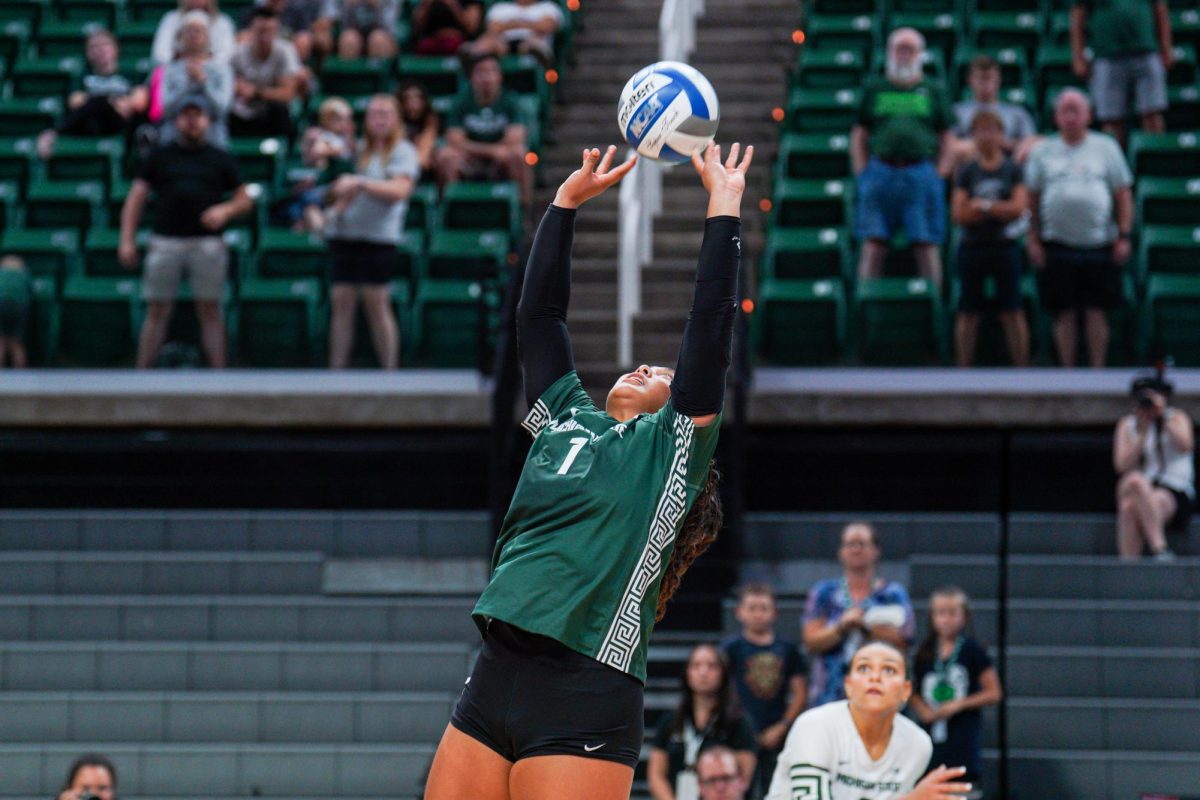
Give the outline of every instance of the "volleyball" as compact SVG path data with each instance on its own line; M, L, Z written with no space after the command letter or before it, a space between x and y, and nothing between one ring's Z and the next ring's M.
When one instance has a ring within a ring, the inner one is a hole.
M706 147L714 138L719 121L718 98L712 86L702 73L686 64L672 61L660 61L641 69L631 77L622 90L618 106L618 125L626 141L642 156L670 163L677 163L688 160L693 151Z

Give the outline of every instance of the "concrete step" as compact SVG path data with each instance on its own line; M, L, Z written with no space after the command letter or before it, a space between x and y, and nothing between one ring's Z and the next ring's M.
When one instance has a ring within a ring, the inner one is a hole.
M616 321L614 316L611 330L604 334L578 334L572 333L572 345L574 357L580 362L595 362L614 363L617 355Z
M676 339L676 350L687 318L687 307L680 309L673 309L644 310L634 317L634 330L635 338L643 336L654 337L663 336L668 337L673 335Z

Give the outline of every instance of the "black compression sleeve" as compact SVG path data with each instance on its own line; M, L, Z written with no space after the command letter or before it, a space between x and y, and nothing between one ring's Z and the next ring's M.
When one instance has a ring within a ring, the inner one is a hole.
M576 211L551 205L541 220L529 255L520 302L517 311L518 344L523 366L526 399L530 407L558 379L575 368L566 323L570 294L570 261Z
M715 216L706 221L704 237L700 252L693 303L685 329L672 389L672 402L677 412L690 416L702 416L719 412L723 406L726 371L730 363L733 328L737 309L738 273L740 266L740 218L731 216Z

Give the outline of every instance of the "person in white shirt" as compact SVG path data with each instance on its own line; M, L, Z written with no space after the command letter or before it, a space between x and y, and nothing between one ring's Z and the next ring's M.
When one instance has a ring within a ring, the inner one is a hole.
M152 58L155 64L167 64L174 60L176 55L177 36L187 14L192 11L202 11L208 18L210 46L213 60L223 65L227 64L234 54L236 45L234 24L228 16L219 11L218 0L179 0L178 8L165 14L156 30L152 46Z
M468 45L470 56L477 58L486 54L501 56L512 54L534 54L548 67L553 65L553 39L565 20L560 6L551 0L503 0L491 6L486 15L486 29L476 42Z
M794 723L779 758L766 800L949 800L972 790L970 784L957 782L966 768L939 766L922 779L932 752L931 738L913 722L898 713L913 692L904 655L892 645L877 641L863 645L854 654L844 681L847 700L822 705L802 714Z

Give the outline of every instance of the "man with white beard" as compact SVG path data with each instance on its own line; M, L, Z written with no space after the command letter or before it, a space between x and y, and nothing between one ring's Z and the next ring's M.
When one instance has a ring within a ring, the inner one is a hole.
M942 179L949 171L950 131L955 119L944 85L925 77L923 69L925 38L913 28L898 28L888 36L886 74L866 86L858 120L851 133L850 159L858 181L856 235L862 244L858 277L865 279L880 277L891 239L898 230L903 230L912 247L920 273L939 288L942 270L939 248L945 233L945 191Z

